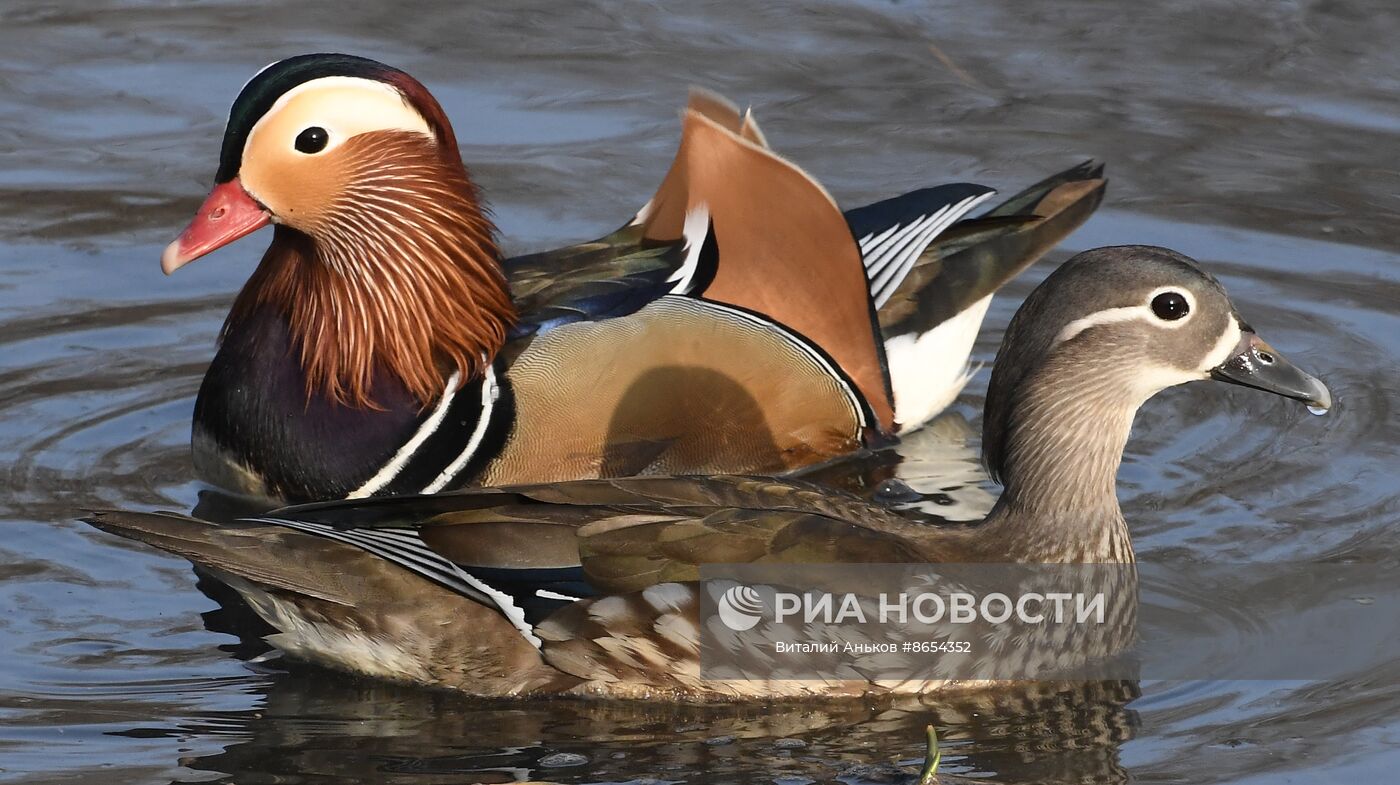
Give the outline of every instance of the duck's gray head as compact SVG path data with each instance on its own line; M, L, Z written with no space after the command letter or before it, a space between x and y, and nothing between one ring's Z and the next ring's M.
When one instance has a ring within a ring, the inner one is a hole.
M992 474L1005 481L1017 429L1035 421L1037 429L1046 430L1061 420L1082 429L1100 426L1125 431L1139 405L1160 390L1190 381L1210 378L1257 388L1325 409L1331 406L1329 391L1318 380L1294 367L1259 337L1237 311L1219 282L1190 259L1166 248L1119 245L1079 253L1050 275L1025 301L1009 325L991 376L984 414L984 455ZM1048 433L1026 434L1024 440L1049 438Z

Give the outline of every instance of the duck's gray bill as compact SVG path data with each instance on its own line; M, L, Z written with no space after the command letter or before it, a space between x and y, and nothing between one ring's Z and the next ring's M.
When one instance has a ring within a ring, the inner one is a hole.
M1210 372L1213 379L1262 390L1304 402L1311 407L1324 410L1331 409L1332 402L1329 390L1321 381L1293 365L1255 333L1246 331L1232 356Z

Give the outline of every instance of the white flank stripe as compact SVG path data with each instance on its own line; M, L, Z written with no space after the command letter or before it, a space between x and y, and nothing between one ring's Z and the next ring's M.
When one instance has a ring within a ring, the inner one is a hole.
M532 645L538 649L542 647L542 641L534 634L532 626L525 620L524 611L516 604L511 596L492 587L462 570L454 564L449 562L458 573L462 579L470 583L476 588L492 597L497 607L502 613Z
M535 593L538 597L545 599L550 599L573 602L579 600L580 598L545 589L537 589Z
M454 371L447 381L445 389L433 411L410 440L403 445L383 468L361 486L346 496L350 499L366 498L381 489L395 478L414 454L441 424L457 392L460 372Z
M440 583L457 592L483 603L490 599L487 595L477 592L468 584L458 578L455 566L431 551L421 552L412 558L404 554L405 549L424 551L426 546L414 535L416 542L405 543L400 540L391 545L378 536L372 537L365 534L368 530L355 531L338 529L328 525L288 519L270 518L254 518L249 520L286 527L352 545Z
M499 389L493 367L488 365L482 384L481 405L479 418L468 443L460 455L430 483L423 489L423 493L435 493L439 491L458 474L469 461L480 445L489 426L494 405L499 395Z
M698 269L699 260L709 229L709 212L706 204L700 203L687 212L683 227L684 249L686 254L683 264L668 278L668 282L678 282L668 293L675 294L688 294Z

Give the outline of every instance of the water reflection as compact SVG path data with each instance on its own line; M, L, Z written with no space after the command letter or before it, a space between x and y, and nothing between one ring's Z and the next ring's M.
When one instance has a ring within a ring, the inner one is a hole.
M508 782L531 778L578 782L694 780L697 773L714 782L809 781L912 782L924 756L923 728L930 723L941 729L945 772L964 776L996 774L998 782L1115 783L1129 781L1117 750L1135 735L1140 718L1125 705L1139 694L1130 682L1056 687L1042 684L980 697L919 703L691 707L655 704L567 701L502 703L465 700L453 694L348 679L320 672L290 672L270 684L260 708L174 729L146 729L135 733L195 733L229 737L223 751L183 762L191 769L218 773L261 772L240 782L328 782L354 771L357 782L390 783Z

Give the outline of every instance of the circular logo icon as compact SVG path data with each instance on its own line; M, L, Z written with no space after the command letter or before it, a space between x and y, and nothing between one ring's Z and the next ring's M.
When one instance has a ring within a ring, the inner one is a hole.
M754 627L760 620L764 607L761 597L755 589L749 586L735 585L724 592L718 602L718 614L723 624L733 631L746 631Z

